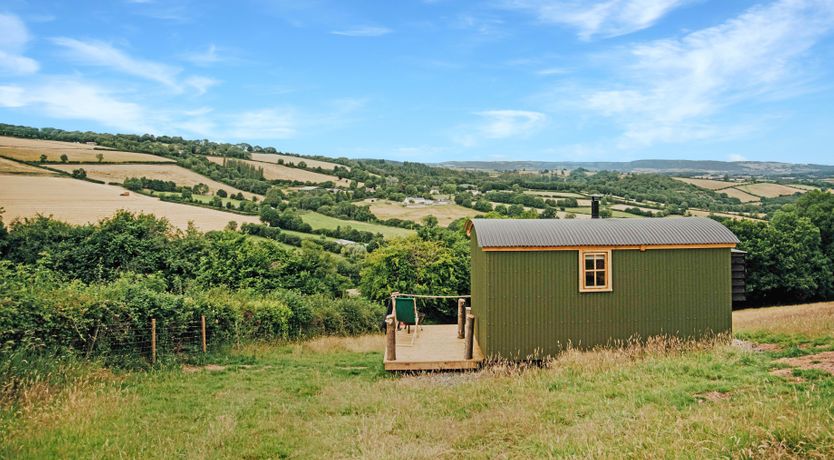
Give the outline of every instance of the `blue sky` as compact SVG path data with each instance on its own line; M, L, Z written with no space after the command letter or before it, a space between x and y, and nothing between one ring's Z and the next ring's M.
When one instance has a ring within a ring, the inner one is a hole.
M380 1L316 0L240 0L233 2L174 0L82 1L4 1L0 8L0 122L67 129L159 134L273 146L284 151L335 156L384 158L428 162L451 160L522 160L583 161L667 158L834 163L834 0L727 1L723 0L414 0Z

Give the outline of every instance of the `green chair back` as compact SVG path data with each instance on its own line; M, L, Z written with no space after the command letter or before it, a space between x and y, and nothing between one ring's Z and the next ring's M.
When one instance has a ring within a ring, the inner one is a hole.
M398 297L395 299L396 317L397 321L400 321L406 324L416 324L415 309L416 311L416 302L415 298L407 297Z

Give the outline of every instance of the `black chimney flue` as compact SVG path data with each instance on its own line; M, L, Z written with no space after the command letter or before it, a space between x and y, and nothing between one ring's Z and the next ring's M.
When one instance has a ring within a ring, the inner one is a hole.
M592 219L596 219L600 218L599 209L599 196L597 195L592 195L591 200L591 217Z

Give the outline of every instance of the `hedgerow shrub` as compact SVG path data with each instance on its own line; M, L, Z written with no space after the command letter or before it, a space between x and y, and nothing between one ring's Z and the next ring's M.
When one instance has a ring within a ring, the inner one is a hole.
M252 289L231 290L227 288L195 289L179 295L166 291L167 283L161 276L124 273L113 282L88 285L80 281L65 281L55 272L35 266L15 265L7 261L0 261L0 356L16 350L74 350L89 356L144 353L149 349L151 318L156 320L159 349L178 350L189 344L196 346L201 314L206 317L208 337L212 344L258 340L291 339L325 335L347 335L372 332L384 312L381 306L363 299L336 299L321 295L303 295L292 291L280 290L265 293Z

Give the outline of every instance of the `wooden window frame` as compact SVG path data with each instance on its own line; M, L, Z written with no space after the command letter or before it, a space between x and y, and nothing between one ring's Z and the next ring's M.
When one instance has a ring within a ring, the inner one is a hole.
M583 293L596 292L613 292L611 275L612 255L612 249L588 249L586 250L579 250L579 291ZM590 254L596 255L600 254L604 256L605 264L604 271L605 275L606 285L602 287L587 287L585 283L586 273L585 260L585 256Z

